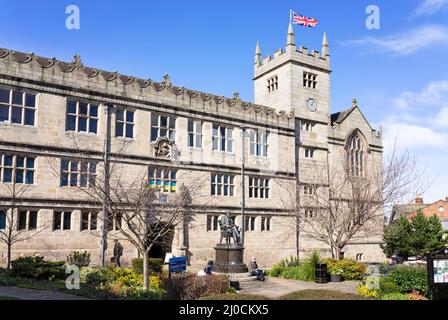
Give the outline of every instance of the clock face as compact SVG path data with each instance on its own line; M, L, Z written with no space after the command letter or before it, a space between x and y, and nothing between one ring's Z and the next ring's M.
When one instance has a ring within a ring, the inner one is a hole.
M314 112L317 110L317 102L312 98L311 98L307 100L306 105L309 111Z

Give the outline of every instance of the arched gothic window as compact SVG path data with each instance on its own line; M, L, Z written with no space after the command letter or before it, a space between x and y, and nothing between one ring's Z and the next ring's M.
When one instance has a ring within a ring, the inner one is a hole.
M347 167L349 175L355 177L364 177L365 173L366 152L364 141L357 130L349 136L346 149L347 153Z

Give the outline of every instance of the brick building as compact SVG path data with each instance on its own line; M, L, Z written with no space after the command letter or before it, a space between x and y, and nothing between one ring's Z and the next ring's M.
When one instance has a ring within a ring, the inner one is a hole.
M428 218L433 216L437 216L440 220L444 229L448 231L448 197L445 198L445 200L439 200L433 203L424 203L424 200L422 196L418 196L414 203L406 205L398 205L394 206L393 212L391 217L391 221L393 221L402 215L405 215L408 219L412 219L420 210L424 216Z

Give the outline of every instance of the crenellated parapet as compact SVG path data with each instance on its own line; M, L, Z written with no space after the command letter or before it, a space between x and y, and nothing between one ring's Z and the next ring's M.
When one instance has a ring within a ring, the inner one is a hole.
M276 110L276 109L248 102L242 101L236 92L232 98L210 94L173 85L168 75L164 76L163 80L159 82L147 80L121 74L116 71L112 72L84 66L79 56L75 56L72 62L66 62L60 61L55 58L47 58L38 56L32 53L23 53L6 49L0 49L0 78L21 79L38 83L43 83L47 86L58 86L72 88L78 90L122 98L124 100L140 101L146 104L156 104L175 108L181 111L195 111L216 116L224 116L245 121L250 121L263 124L291 127L294 122L294 114Z
M263 75L267 70L271 70L283 64L288 61L312 68L318 68L325 72L331 72L330 56L329 51L329 46L326 33L324 33L322 44L322 51L312 50L308 50L308 48L301 46L297 47L294 32L290 21L287 38L286 49L279 48L273 55L262 56L259 42L257 42L254 67L254 77L255 79Z

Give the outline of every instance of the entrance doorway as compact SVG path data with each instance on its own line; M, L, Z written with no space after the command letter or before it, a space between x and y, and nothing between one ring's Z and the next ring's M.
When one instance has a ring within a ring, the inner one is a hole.
M174 229L172 229L163 237L162 237L155 242L149 253L149 258L165 259L166 254L172 252L172 246L174 238Z

